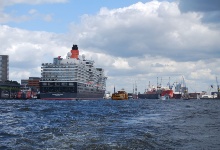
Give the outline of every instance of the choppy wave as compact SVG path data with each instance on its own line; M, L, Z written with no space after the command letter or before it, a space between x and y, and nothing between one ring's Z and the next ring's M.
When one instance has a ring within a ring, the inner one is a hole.
M191 100L187 101L181 100L171 100L167 101L153 100L136 100L120 101L102 100L80 101L62 101L24 100L0 100L0 149L46 149L50 150L55 149L126 149L219 149L220 145L220 101L208 100Z

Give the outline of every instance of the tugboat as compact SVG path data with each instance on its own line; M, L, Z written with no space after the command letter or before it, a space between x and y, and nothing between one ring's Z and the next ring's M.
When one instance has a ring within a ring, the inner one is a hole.
M121 90L116 93L113 93L112 96L112 100L128 100L128 93L124 91L124 89Z
M33 91L31 87L23 86L25 87L21 87L19 92L17 92L16 98L19 99L37 99L37 93L34 91Z

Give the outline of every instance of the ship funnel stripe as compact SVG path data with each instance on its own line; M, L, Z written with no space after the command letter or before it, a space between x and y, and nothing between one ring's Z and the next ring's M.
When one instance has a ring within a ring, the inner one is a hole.
M78 46L77 45L73 45L72 50L78 50Z

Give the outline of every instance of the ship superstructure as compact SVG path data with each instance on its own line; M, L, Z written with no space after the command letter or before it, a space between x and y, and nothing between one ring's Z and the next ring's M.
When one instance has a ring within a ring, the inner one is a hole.
M144 93L141 94L141 93L138 94L138 98L141 99L159 99L160 95L160 91L158 87L158 85L156 89L153 85L150 84L150 80L149 82L148 89L146 89Z
M40 99L65 99L63 100L71 99L92 99L103 98L106 88L106 81L107 77L105 77L103 68L94 68L94 60L86 60L84 55L80 56L79 54L78 45L73 45L71 52L67 53L66 59L61 58L60 56L54 59L53 63L42 63L41 71L40 90Z

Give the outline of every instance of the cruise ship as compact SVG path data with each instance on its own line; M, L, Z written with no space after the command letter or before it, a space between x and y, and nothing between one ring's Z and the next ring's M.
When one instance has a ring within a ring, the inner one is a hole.
M41 69L40 90L40 99L49 100L70 100L93 99L102 99L104 96L106 88L106 82L107 78L104 74L104 69L100 68L94 68L94 61L85 59L85 55L79 55L78 45L73 45L72 50L68 52L65 59L60 56L53 59L53 63L42 63Z

